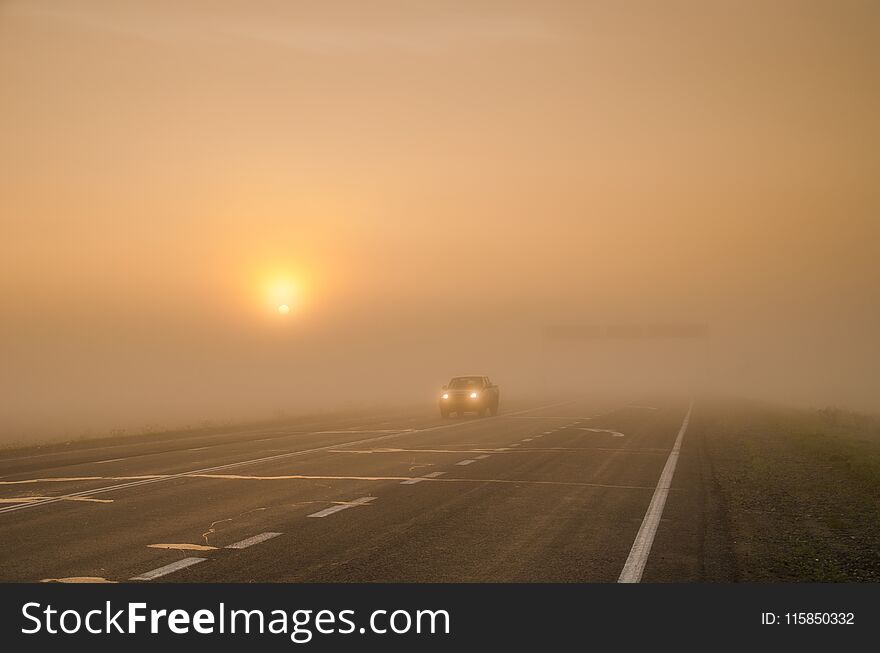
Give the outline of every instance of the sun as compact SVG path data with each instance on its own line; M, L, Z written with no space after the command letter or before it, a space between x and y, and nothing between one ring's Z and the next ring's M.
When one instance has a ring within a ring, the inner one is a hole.
M309 288L308 281L309 277L304 268L290 264L266 264L254 267L251 273L251 289L256 308L260 310L264 318L274 319L274 321L287 323L292 317L300 318L306 308Z
M285 317L291 316L300 311L302 303L302 294L301 285L297 277L285 271L275 271L274 273L265 275L260 283L263 304L273 315Z

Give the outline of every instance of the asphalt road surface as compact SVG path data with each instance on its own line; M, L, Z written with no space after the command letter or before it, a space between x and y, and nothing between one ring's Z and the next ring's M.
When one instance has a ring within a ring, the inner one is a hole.
M697 475L688 475L688 400L637 403L584 401L504 404L498 417L442 419L429 407L300 419L268 427L74 443L67 446L3 452L0 459L0 580L34 582L54 579L153 582L615 582L621 579L651 581L699 580L705 565L701 516L706 497Z

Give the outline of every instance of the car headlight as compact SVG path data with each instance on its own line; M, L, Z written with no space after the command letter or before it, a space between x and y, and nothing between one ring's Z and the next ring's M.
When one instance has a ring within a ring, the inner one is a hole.
M478 393L477 392L473 392L470 394L470 398L472 399L476 399L478 397Z
M441 398L445 400L449 398L449 397L448 393L444 393Z

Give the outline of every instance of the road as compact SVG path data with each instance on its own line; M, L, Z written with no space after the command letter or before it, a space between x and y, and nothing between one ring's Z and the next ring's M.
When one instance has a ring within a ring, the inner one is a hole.
M429 407L298 419L281 425L147 438L99 440L37 450L6 451L0 457L0 581L89 580L152 582L618 582L640 532L643 546L647 527L649 551L642 550L643 581L699 580L706 561L702 559L701 507L706 501L697 476L688 473L689 440L683 426L689 407L687 399L639 404L586 399L566 402L507 403L497 417L442 419ZM661 475L672 479L665 505L656 506ZM683 447L675 476L669 474L673 448L677 438Z

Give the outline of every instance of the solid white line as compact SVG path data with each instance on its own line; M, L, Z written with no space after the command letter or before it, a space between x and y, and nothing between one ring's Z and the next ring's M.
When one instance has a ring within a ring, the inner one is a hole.
M260 543L283 534L279 532L265 532L249 538L236 542L225 547L227 549L244 549L256 544Z
M469 465L477 461L471 459L467 459L457 462L456 465L461 466Z
M619 583L636 583L640 581L651 550L654 539L663 511L678 459L683 438L690 419L693 407L692 399L661 475L642 523L635 539L628 557L618 580Z
M125 460L128 458L116 458L112 459L109 459L105 460L97 461L93 464L104 464Z
M328 430L311 432L310 434L334 434L357 433L409 433L417 429L348 429Z
M133 581L149 581L169 574L174 572L208 560L205 558L189 557L144 573L129 579Z
M320 518L325 517L343 510L358 506L367 505L377 497L363 497L346 503L333 506L309 515L307 517Z

